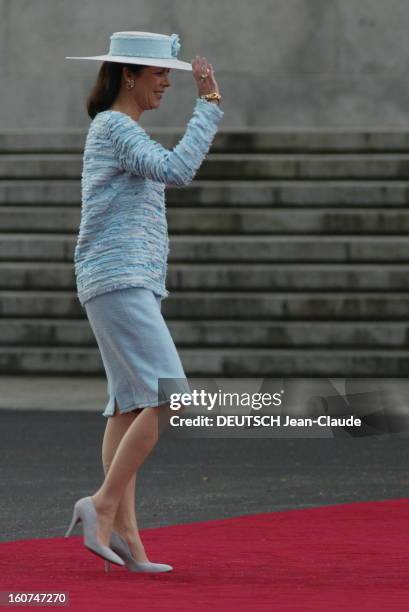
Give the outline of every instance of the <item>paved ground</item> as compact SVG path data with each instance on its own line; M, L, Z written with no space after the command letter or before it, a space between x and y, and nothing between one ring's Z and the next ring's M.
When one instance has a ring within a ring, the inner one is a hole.
M357 501L409 497L409 449L407 437L369 436L359 438L343 437L320 439L232 439L176 438L165 433L139 474L137 505L140 528L241 515L245 514ZM100 447L106 420L97 411L80 411L25 410L23 401L17 409L6 409L3 402L0 412L1 450L0 474L1 490L0 541L42 537L61 537L68 527L74 501L80 497L94 493L104 475L100 459Z

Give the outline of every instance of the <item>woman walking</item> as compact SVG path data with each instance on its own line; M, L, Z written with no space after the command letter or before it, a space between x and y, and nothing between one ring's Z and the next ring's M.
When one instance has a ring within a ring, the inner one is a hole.
M167 261L169 249L164 192L166 185L185 185L191 181L206 156L224 113L219 106L221 98L212 66L205 57L197 57L190 63L176 59L180 48L179 37L146 32L118 32L111 35L109 52L104 55L66 59L103 60L95 85L87 101L87 111L92 120L87 135L83 157L81 222L74 257L78 297L96 337L107 378L109 400L102 414L108 418L101 448L105 479L96 493L76 501L67 538L78 521L82 522L85 547L104 559L108 570L110 562L127 567L131 571L157 572L170 571L171 565L150 562L139 535L135 510L135 488L137 472L157 442L165 415L168 423L170 391L190 392L182 364L170 333L161 313L161 301L169 295L166 286ZM170 69L191 70L199 90L194 109L183 137L173 149L169 150L152 140L138 121L143 111L158 109L169 85ZM171 386L158 386L159 379L172 379Z

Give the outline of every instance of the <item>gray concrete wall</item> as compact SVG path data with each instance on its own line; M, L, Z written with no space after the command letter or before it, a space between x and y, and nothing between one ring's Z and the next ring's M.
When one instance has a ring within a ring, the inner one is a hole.
M189 61L196 54L207 56L214 66L224 101L223 127L261 126L284 127L407 127L409 116L408 63L409 1L404 0L255 0L246 3L235 0L138 0L0 0L0 62L1 96L0 128L29 127L86 127L89 122L85 109L85 98L94 81L99 62L65 60L65 55L96 55L108 51L110 33L121 30L141 30L180 34L182 46L179 58ZM196 86L191 74L173 70L171 87L159 110L144 113L140 121L147 126L183 126L189 118L196 94Z

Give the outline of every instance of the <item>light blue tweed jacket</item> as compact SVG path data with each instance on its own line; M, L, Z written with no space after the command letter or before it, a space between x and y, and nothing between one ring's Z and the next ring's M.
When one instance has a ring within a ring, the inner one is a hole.
M128 115L118 111L109 110L98 113L90 125L85 144L81 185L82 193L81 220L74 254L75 272L78 297L81 305L94 296L117 289L135 286L149 288L163 298L167 297L166 279L169 244L166 216L165 185L185 185L191 182L204 159L216 134L219 122L224 113L216 104L197 97L192 117L187 124L184 136L172 150L167 149L151 138L142 126Z

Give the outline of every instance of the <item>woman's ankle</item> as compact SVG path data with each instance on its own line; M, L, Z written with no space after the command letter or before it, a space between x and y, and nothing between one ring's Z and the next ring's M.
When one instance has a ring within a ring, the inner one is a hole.
M113 529L120 535L125 538L132 539L130 538L135 538L138 532L138 529L136 525L128 524L130 525L125 525L122 523L114 522Z
M118 507L118 503L111 499L107 499L103 496L98 493L91 496L94 506L97 512L101 513L115 516Z

